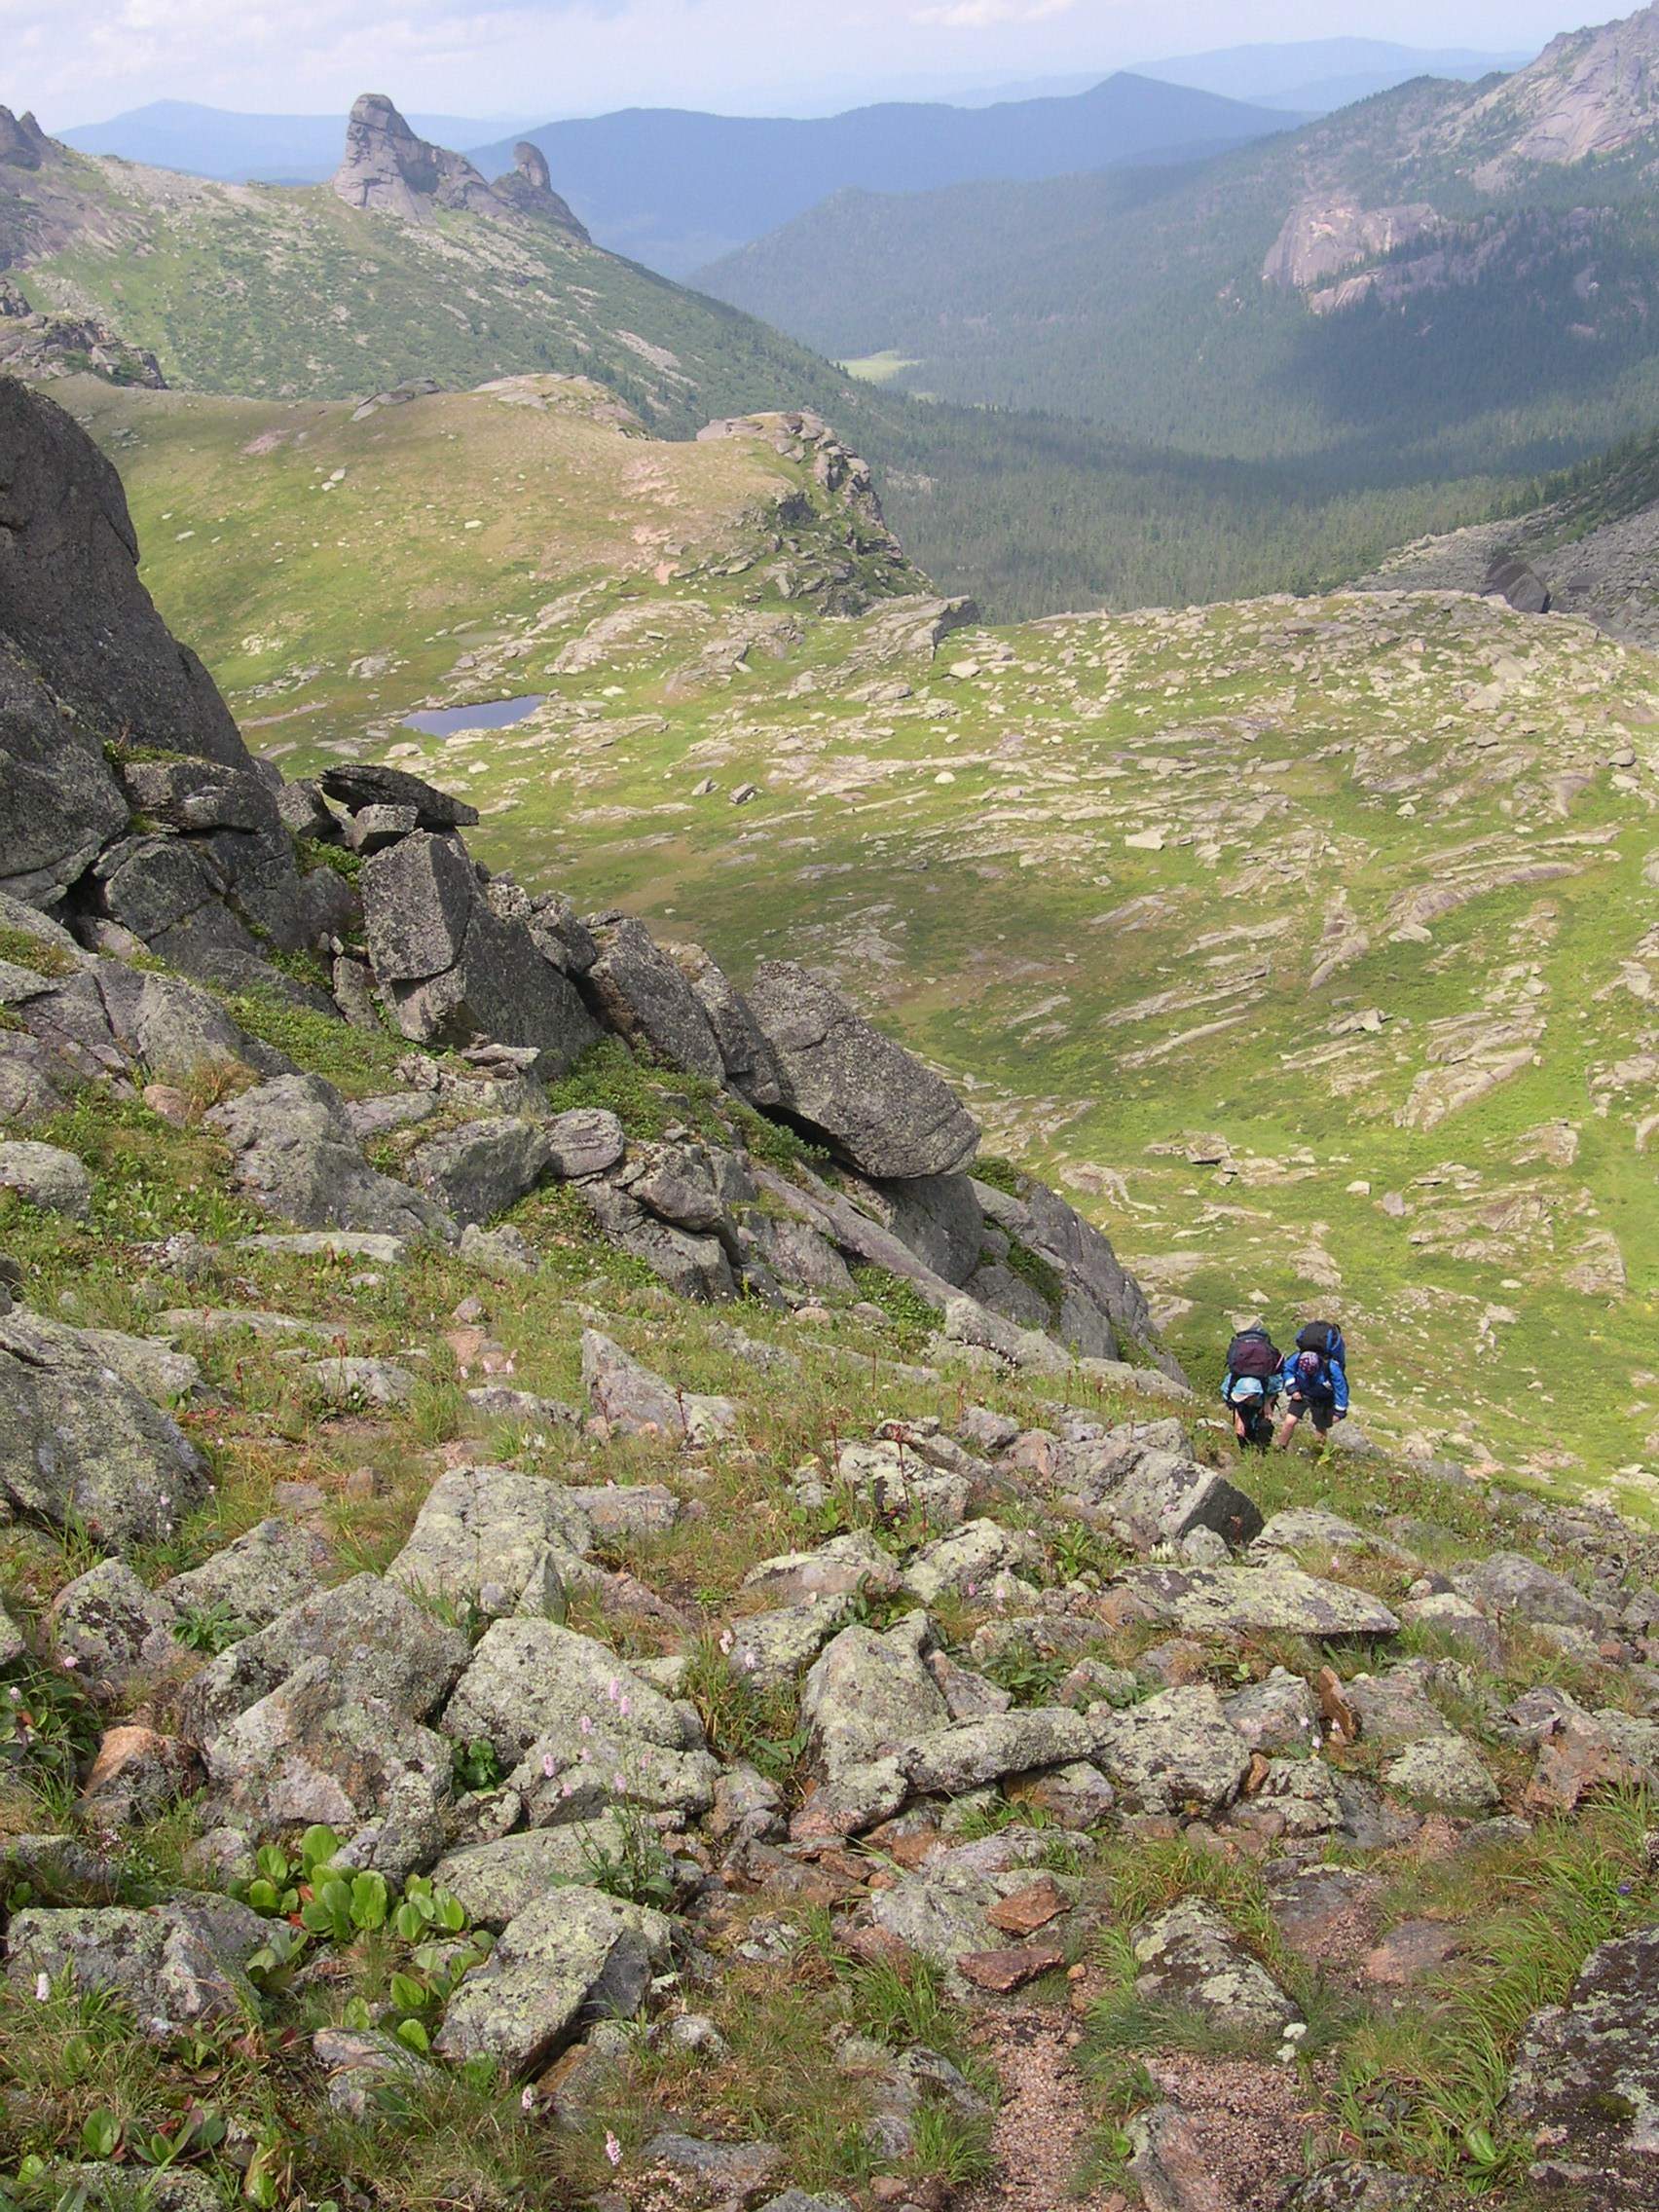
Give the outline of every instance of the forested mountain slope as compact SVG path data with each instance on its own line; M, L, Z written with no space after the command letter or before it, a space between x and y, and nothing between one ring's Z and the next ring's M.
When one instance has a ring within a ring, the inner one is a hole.
M1419 80L1284 137L1193 168L960 188L915 197L843 196L702 276L709 287L841 358L886 354L901 385L959 402L1047 410L1206 458L1295 460L1305 489L1357 491L1526 475L1577 461L1659 416L1659 248L1649 185L1659 135L1647 92L1659 44L1659 17L1650 8L1621 23L1558 41L1526 71L1478 87Z

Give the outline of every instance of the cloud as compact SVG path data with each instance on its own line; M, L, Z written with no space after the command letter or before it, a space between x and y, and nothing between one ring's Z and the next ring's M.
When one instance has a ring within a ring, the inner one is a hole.
M919 24L953 29L981 29L1031 24L1051 19L1071 12L1077 0L945 0L945 4L927 6L914 11L911 18Z

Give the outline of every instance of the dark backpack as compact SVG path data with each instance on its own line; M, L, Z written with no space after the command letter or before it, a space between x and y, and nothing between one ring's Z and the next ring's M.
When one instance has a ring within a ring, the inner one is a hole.
M1346 1344L1342 1330L1335 1324L1325 1321L1311 1321L1301 1328L1296 1341L1298 1350L1317 1353L1323 1361L1340 1365L1346 1371Z
M1278 1373L1282 1365L1281 1356L1265 1330L1255 1329L1240 1332L1232 1339L1227 1357L1228 1371L1235 1377L1250 1377L1265 1381Z

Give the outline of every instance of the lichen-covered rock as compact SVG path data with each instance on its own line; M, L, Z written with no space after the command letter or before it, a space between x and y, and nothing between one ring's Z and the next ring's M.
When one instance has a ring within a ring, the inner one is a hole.
M646 2140L641 2155L652 2168L669 2172L678 2190L738 2211L758 2201L777 2181L785 2165L784 2154L774 2143L716 2140L663 2128Z
M435 1136L415 1150L408 1162L409 1172L448 1214L462 1225L478 1225L494 1220L533 1190L553 1160L553 1146L546 1126L509 1115L473 1122Z
M17 1511L62 1528L77 1523L97 1540L120 1551L164 1538L207 1495L207 1465L174 1421L120 1377L84 1332L15 1310L0 1317L0 1493Z
M388 992L402 1034L420 1041L460 1050L483 1038L535 1050L537 1074L548 1080L565 1075L600 1036L570 978L540 951L525 922L505 919L488 904L476 869L454 835L416 831L366 860L359 879L370 956L376 979Z
M332 1827L343 1839L342 1862L402 1879L431 1863L441 1849L445 1809L452 1791L453 1750L448 1741L411 1719L398 1706L365 1688L362 1677L338 1671L328 1658L314 1658L300 1666L204 1747L211 1810L219 1825L246 1829L256 1836L290 1837L318 1823Z
M590 1818L609 1800L696 1813L708 1809L718 1767L705 1749L693 1709L673 1702L616 1657L608 1646L542 1618L517 1618L496 1622L480 1641L440 1720L442 1731L459 1743L487 1740L530 1805L533 1825L551 1825Z
M865 1174L885 1180L954 1174L967 1166L978 1145L978 1127L942 1080L865 1021L830 982L792 963L761 962L747 997L751 1013L777 1060L783 1109Z
M334 1677L413 1719L424 1718L445 1698L468 1660L466 1638L423 1607L394 1583L365 1572L304 1601L216 1657L190 1685L183 1705L192 1735L204 1742L310 1661L324 1660Z
M328 1549L318 1536L288 1520L269 1519L256 1525L197 1567L170 1578L164 1593L176 1615L212 1611L239 1634L259 1630L316 1593Z
M902 1574L903 1586L923 1604L933 1604L942 1596L962 1597L987 1604L1000 1598L1029 1604L1036 1595L1029 1582L1019 1580L1019 1569L1033 1570L1041 1565L1041 1550L1034 1539L987 1518L971 1521L917 1552Z
M1233 1825L1256 1830L1272 1837L1303 1838L1332 1834L1345 1825L1346 1805L1336 1774L1320 1757L1294 1756L1269 1758L1265 1772L1254 1770L1249 1794L1235 1806L1229 1818Z
M1580 1627L1599 1634L1606 1625L1600 1610L1567 1578L1519 1554L1497 1552L1460 1570L1453 1577L1455 1589L1495 1617L1516 1616L1528 1624L1541 1623Z
M849 1593L740 1617L732 1621L723 1635L731 1640L727 1662L732 1672L758 1689L774 1689L795 1678L811 1664L826 1643L853 1617L858 1602Z
M583 1380L594 1413L623 1434L655 1434L689 1446L714 1442L734 1432L738 1411L729 1399L680 1390L637 1361L598 1331L587 1329L582 1338Z
M548 1147L548 1170L558 1178L571 1181L607 1173L622 1161L628 1145L621 1122L614 1114L599 1108L573 1109L553 1117L544 1126Z
M455 1226L441 1207L424 1194L370 1167L361 1153L338 1092L318 1076L296 1075L278 1078L239 1094L212 1109L206 1120L231 1148L237 1184L266 1211L310 1230L329 1228L453 1242Z
M1407 2173L1373 2162L1345 2160L1325 2167L1300 2185L1286 2202L1297 2212L1430 2212L1436 2200L1436 2185L1420 2176Z
M668 1065L720 1083L725 1073L725 1060L709 1016L693 986L669 953L657 945L641 922L618 913L587 918L586 925L599 951L583 979L583 988L609 1029Z
M389 1360L345 1354L308 1362L301 1371L313 1400L333 1411L348 1412L369 1409L391 1410L409 1405L415 1394L415 1378L409 1369Z
M63 1148L26 1138L0 1142L0 1191L10 1191L26 1205L83 1220L91 1213L92 1178L79 1157Z
M965 1288L979 1268L985 1251L986 1226L972 1179L965 1174L945 1174L866 1184L855 1192L882 1224L914 1253L918 1260L942 1281ZM1035 1325L1046 1326L1052 1317L1041 1297Z
M899 1586L899 1571L893 1560L865 1530L855 1530L831 1539L813 1552L790 1554L762 1562L744 1576L743 1588L777 1605L793 1605L861 1592L873 1596L891 1596Z
M1235 1799L1250 1766L1250 1754L1240 1736L1230 1726L1216 1693L1205 1684L1167 1690L1124 1714L1092 1708L1087 1716L1096 1738L1088 1755L1109 1776L1126 1810L1161 1814L1216 1814Z
M479 1466L449 1469L430 1488L404 1547L387 1567L387 1579L417 1593L482 1602L486 1591L492 1593L484 1609L497 1613L509 1611L522 1598L550 1544L584 1553L592 1539L589 1519L562 1486L507 1468Z
M719 1235L680 1228L656 1214L626 1192L602 1178L589 1178L576 1185L577 1193L604 1237L616 1248L646 1265L677 1297L699 1303L726 1302L736 1295L737 1285L730 1255Z
M1198 1568L1147 1567L1130 1569L1122 1579L1122 1587L1159 1617L1189 1633L1296 1634L1323 1638L1385 1639L1398 1633L1399 1621L1390 1609L1364 1590L1308 1575L1291 1567L1272 1563Z
M450 1853L432 1869L432 1880L460 1899L472 1925L497 1931L555 1891L591 1882L597 1862L606 1857L620 1857L626 1844L623 1828L613 1814L605 1813L590 1821L526 1830Z
M48 1615L55 1651L61 1665L72 1668L93 1692L112 1698L137 1680L161 1673L181 1654L172 1638L173 1610L163 1599L153 1594L123 1560L109 1558L64 1586L55 1596Z
M266 1940L266 1924L248 1908L222 1897L184 1896L147 1909L26 1909L15 1915L9 1929L7 1976L18 1997L32 1997L39 1975L86 1993L108 1993L131 2009L141 2034L165 2042L198 2025L240 2021L255 2015L257 2000L244 1969L247 1958Z
M1099 1733L1087 1717L1068 1708L1022 1708L941 1728L899 1752L900 1761L915 1788L922 1793L954 1796L1010 1774L1068 1764L1088 1757Z
M664 947L685 977L706 1015L719 1046L728 1086L752 1105L763 1109L777 1105L781 1092L775 1057L757 1026L746 1001L701 945L672 944Z
M1389 1791L1415 1805L1463 1817L1479 1817L1495 1811L1502 1801L1496 1784L1468 1740L1448 1732L1427 1737L1409 1746L1384 1771L1383 1782Z
M1426 1737L1452 1734L1449 1723L1427 1696L1421 1670L1409 1664L1382 1676L1357 1675L1344 1683L1343 1694L1358 1722L1361 1735L1368 1742L1386 1748L1404 1747Z
M435 2046L441 2055L454 2061L486 2056L515 2074L530 2071L556 2053L586 2016L625 2018L637 2009L656 1969L669 1963L672 1928L662 1915L589 1888L571 1887L526 1908L503 1929L489 1959L465 1976L450 2000Z
M916 1649L914 1638L902 1633L883 1635L862 1624L844 1628L814 1664L805 1681L800 1704L800 1726L809 1733L810 1757L829 1782L835 1784L848 1769L868 1765L951 1725L945 1699Z
M829 1486L842 1489L885 1518L897 1522L913 1518L928 1526L947 1529L963 1522L971 1487L966 1473L937 1466L914 1450L896 1441L880 1440L870 1444L837 1440L826 1454L827 1484L813 1479L796 1485L804 1503L810 1501L805 1491L817 1490L820 1503Z
M1186 1897L1141 1927L1131 1940L1137 1966L1136 1994L1149 2003L1199 2013L1214 2028L1264 2038L1276 2038L1300 2016L1298 2009L1219 1912L1201 1899Z
M1547 2007L1531 2017L1512 2068L1504 2114L1507 2121L1535 2135L1564 2181L1590 2184L1597 2203L1641 2205L1650 2201L1655 2160L1659 2150L1659 1929L1647 1928L1604 1942L1590 1954L1566 2005Z
M1223 1710L1228 1720L1251 1748L1269 1754L1306 1751L1318 1743L1319 1706L1306 1680L1276 1666L1267 1678L1224 1700Z
M1261 1530L1264 1520L1255 1502L1218 1470L1201 1466L1184 1452L1143 1454L1110 1496L1107 1505L1115 1528L1139 1549L1180 1541L1196 1530L1210 1530L1235 1549L1247 1544Z

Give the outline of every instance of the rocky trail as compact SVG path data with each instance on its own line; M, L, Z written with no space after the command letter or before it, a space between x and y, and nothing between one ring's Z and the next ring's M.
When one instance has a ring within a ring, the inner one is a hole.
M0 762L0 1841L9 2190L20 2204L181 2207L548 2206L827 2212L1144 2202L1154 2212L1444 2212L1465 2198L1621 2207L1656 2201L1650 2081L1659 2056L1659 1540L1616 1516L1368 1449L1238 1460L1107 1237L1035 1176L983 1158L970 1102L813 970L772 957L741 988L706 951L485 869L467 846L477 809L410 770L347 761L292 782L248 755L212 683L150 608L115 475L51 404L0 382L0 480L9 486Z

